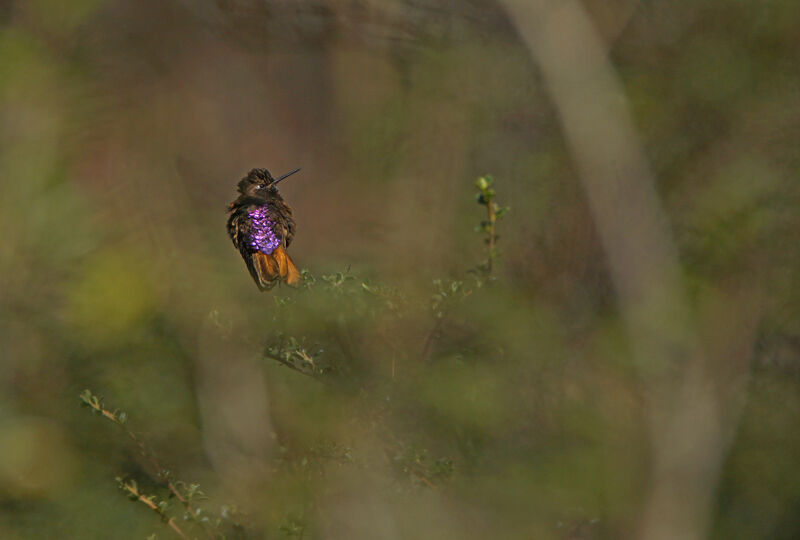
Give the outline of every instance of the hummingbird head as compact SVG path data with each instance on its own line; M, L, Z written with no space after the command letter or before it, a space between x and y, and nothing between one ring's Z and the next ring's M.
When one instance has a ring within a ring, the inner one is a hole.
M250 171L247 176L238 183L238 191L244 195L263 198L270 192L277 193L277 183L299 171L300 167L275 179L272 176L267 169L259 168L255 168Z

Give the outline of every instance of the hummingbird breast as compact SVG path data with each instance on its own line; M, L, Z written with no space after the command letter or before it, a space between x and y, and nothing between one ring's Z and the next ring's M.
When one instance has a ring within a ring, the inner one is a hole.
M271 217L268 205L263 205L247 212L251 223L251 228L249 238L249 244L252 249L270 255L281 243L281 237L275 232L276 223Z

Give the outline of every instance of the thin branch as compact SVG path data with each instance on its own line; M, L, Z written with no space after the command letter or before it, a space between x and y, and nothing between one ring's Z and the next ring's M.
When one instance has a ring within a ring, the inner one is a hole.
M431 330L427 336L421 353L423 361L428 362L432 351L432 346L435 339L436 335L440 330L443 323L444 317L444 313L441 317L437 317L436 322Z
M326 380L318 376L316 373L305 370L292 362L279 356L267 354L264 354L266 358L273 360L295 371L313 379L323 384L327 384Z
M489 225L488 238L488 255L485 275L491 275L493 266L493 261L496 255L495 252L495 244L496 236L495 238L496 218L495 205L493 201L489 200L486 205Z
M439 487L434 484L429 480L425 474L419 472L412 469L412 473L424 483L428 487L434 491L439 492Z
M124 482L121 485L122 489L137 500L142 503L165 519L168 526L180 537L187 540L189 538L178 525L174 518L167 518L162 509L157 506L151 499L141 494L135 484Z
M187 499L182 495L177 487L165 474L166 469L162 466L145 442L132 431L125 427L125 422L117 412L106 409L102 404L100 400L92 397L83 400L92 410L111 421L124 430L130 439L138 446L140 454L148 463L152 470L150 473L156 481L162 482L191 515L195 521L203 530L209 538L214 538L213 533L206 528L200 519L195 509Z

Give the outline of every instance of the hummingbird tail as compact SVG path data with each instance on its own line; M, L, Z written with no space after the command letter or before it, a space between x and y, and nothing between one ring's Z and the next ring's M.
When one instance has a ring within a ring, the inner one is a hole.
M262 252L257 252L253 254L254 265L258 278L258 283L260 290L270 290L278 281L282 279L289 285L295 285L299 283L301 279L300 273L287 253L282 246L278 246L271 254L266 254Z
M298 285L301 279L301 274L287 253L281 245L273 253L273 254L278 264L280 276L284 279L287 284L292 285Z

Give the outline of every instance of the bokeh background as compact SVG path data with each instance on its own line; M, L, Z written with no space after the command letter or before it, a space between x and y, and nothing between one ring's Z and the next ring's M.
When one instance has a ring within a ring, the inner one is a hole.
M652 250L673 254L679 285L682 332L676 345L670 319L643 338L669 352L666 364L642 357L641 338L619 293L626 290L613 255L614 240L598 234L607 219L587 195L592 170L565 131L561 94L541 65L570 66L575 58L522 37L546 29L552 3L481 0L140 0L0 1L0 522L0 538L176 538L158 516L119 491L115 477L128 474L182 515L179 505L147 471L124 431L81 407L78 395L87 387L120 410L176 479L201 484L209 512L237 505L247 538L800 538L800 151L800 4L794 0L568 1L563 20L588 23L600 70L618 86L617 105L629 114L633 151L644 157L644 177L666 223ZM225 233L226 208L238 180L253 166L278 174L303 167L281 187L299 222L292 257L318 279L310 290L258 292ZM499 258L492 283L478 289L467 270L484 258L473 181L482 174L493 174L499 202L512 208L499 224ZM323 385L264 356L263 349L277 330L326 350L319 355L338 375ZM460 279L472 293L437 319L434 279ZM358 296L363 281L385 285L377 307ZM588 118L585 131L604 160L604 128ZM622 219L639 202L610 183ZM353 274L344 294L318 277L338 272ZM569 91L591 107L598 94L577 79ZM639 222L619 222L621 244Z

